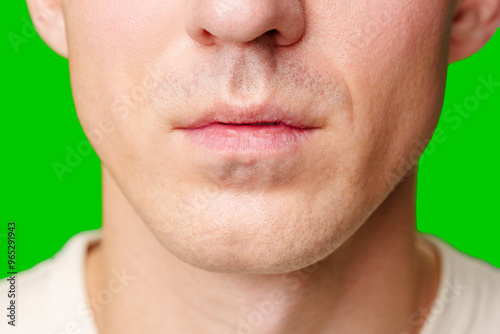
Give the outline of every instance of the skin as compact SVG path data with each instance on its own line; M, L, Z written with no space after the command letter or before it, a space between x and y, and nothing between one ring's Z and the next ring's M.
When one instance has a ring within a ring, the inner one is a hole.
M425 314L415 321L415 311L431 307L438 287L440 266L437 251L415 232L415 179L417 158L433 134L441 110L448 63L467 57L480 49L499 26L499 0L427 1L322 1L294 0L82 1L68 0L60 2L27 0L37 30L50 47L68 59L77 115L103 165L103 239L89 249L86 265L88 295L92 300L109 284L113 270L124 269L134 279L104 307L93 306L93 316L101 333L178 333L418 333L425 320ZM311 142L297 154L264 157L241 154L215 155L187 142L179 128L218 102L246 106L273 101L296 111L319 127ZM264 301L275 305L264 312L255 305Z

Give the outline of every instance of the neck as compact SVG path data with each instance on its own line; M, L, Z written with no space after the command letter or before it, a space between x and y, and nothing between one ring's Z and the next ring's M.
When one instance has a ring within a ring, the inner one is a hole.
M87 268L88 295L92 302L93 315L100 333L140 332L171 333L277 334L286 333L298 334L307 333L418 333L425 319L415 320L414 314L423 308L430 308L438 288L439 276L439 262L435 250L415 232L415 172L398 186L357 232L338 249L322 261L301 270L283 274L263 275L208 272L186 264L167 251L149 230L131 206L109 173L103 168L103 217L102 240L89 249ZM104 300L99 294L104 289L112 290L113 296ZM116 280L117 272L122 276Z

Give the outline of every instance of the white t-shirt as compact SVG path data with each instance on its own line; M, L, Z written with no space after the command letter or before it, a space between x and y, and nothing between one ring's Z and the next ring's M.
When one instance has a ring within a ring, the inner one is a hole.
M46 334L98 334L88 303L86 292L84 265L87 247L91 242L100 238L100 230L81 232L70 239L55 256L18 275L16 293L16 326L7 325L7 295L10 285L5 278L0 284L0 303L3 315L0 325L1 333ZM442 273L438 293L431 310L421 310L410 316L409 320L411 324L422 323L426 313L430 313L420 334L500 334L500 270L484 261L472 257L459 251L437 237L429 234L421 234L435 244L440 251L442 263ZM122 277L117 273L116 279L118 283Z

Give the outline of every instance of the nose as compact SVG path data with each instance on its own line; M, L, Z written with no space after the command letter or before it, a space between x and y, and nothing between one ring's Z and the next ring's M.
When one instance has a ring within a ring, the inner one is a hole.
M225 42L238 43L244 43L253 41L265 35L277 45L286 46L296 43L303 35L305 24L305 16L301 0L187 0L185 23L187 33L194 40L205 45L217 44Z

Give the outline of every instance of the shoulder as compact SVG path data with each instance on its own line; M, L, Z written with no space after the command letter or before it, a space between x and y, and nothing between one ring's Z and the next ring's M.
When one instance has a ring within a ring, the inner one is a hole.
M443 240L433 235L423 234L424 238L431 242L439 252L441 260L441 278L437 296L428 315L426 324L422 330L422 334L452 333L457 334L500 334L500 318L497 311L500 310L500 269L483 260L471 256L462 252Z
M100 230L81 232L67 241L63 247L55 256L40 263L30 269L21 272L14 276L3 279L0 283L0 300L14 300L15 314L15 327L3 320L0 324L1 333L39 333L43 334L60 333L96 333L92 319L92 315L88 305L85 284L85 261L88 244L100 238ZM13 298L7 298L9 291L13 291Z

